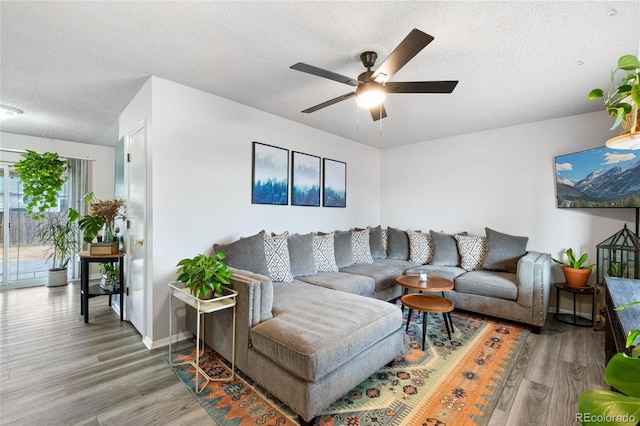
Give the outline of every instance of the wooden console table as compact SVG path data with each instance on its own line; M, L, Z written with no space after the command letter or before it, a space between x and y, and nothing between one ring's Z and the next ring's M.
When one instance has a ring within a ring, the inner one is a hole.
M635 279L606 277L606 315L605 338L605 355L607 364L614 354L621 352L627 352L625 345L627 336L630 330L640 329L640 305L631 306L620 311L615 310L616 307L636 301L640 301L640 280Z

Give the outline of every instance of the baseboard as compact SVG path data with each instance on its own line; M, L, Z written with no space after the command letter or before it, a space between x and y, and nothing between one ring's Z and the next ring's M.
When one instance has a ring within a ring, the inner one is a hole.
M166 347L168 347L169 343L169 337L157 340L152 340L148 337L143 338L143 342L148 349L156 349ZM174 344L182 341L187 340L193 339L193 334L187 331L183 331L173 336L172 344Z

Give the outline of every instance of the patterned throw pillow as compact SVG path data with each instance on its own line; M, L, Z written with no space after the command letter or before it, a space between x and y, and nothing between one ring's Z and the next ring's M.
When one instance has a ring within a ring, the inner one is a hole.
M461 267L468 271L483 269L483 263L484 263L487 251L486 238L484 237L454 235L455 239L456 239L459 253L461 257Z
M353 256L353 260L355 264L373 264L373 259L371 254L370 245L370 233L368 228L364 230L356 231L352 231L351 243Z
M288 246L288 232L285 232L279 235L274 235L270 236L265 233L264 240L264 247L268 273L273 282L289 282L293 281L290 264L290 258Z
M433 256L433 243L430 234L409 230L407 232L409 238L410 250L410 262L420 264L427 264L431 263Z
M313 244L313 252L315 265L318 272L338 272L338 268L336 263L334 247L334 234L314 235Z
M388 253L388 228L381 228L382 240L385 253Z

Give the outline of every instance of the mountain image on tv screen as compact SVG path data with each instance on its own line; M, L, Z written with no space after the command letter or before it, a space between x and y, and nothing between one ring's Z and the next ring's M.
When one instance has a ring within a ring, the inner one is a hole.
M605 147L593 149L555 157L557 207L562 208L629 208L640 207L640 159L633 150L616 150Z

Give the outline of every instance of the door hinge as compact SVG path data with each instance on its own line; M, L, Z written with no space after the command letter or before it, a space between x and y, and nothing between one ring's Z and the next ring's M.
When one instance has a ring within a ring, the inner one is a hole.
M131 162L131 158L130 153L127 153L127 162Z
M128 296L129 296L129 287L126 287L125 295Z
M126 229L130 229L131 223L132 222L128 219L127 218L126 225Z

